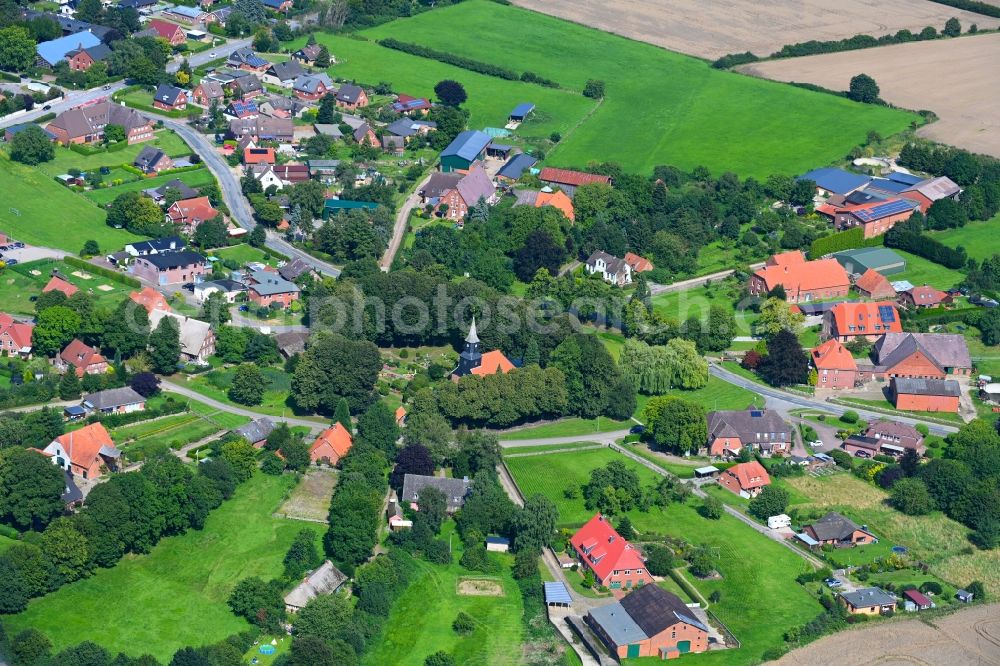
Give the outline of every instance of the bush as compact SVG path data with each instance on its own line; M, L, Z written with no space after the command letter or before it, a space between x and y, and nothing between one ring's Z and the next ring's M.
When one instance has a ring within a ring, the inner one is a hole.
M413 43L405 42L391 38L386 38L376 42L381 46L413 55L438 61L481 74L514 81L521 80L521 75L512 70L489 63L476 60L433 49Z
M862 227L855 227L850 229L819 238L813 241L808 254L810 259L816 259L828 254L844 250L877 246L884 244L882 237L864 239Z
M942 586L935 581L925 581L919 588L920 591L926 594L927 593L937 594L938 595L942 593Z
M471 616L464 612L459 612L452 624L452 627L455 632L461 635L467 635L475 630L476 626L475 620Z
M860 417L858 413L850 410L843 412L840 418L843 422L851 424L855 424L859 421Z
M728 54L719 58L712 63L712 67L718 69L727 69L739 65L760 61L759 57L749 51L741 53Z

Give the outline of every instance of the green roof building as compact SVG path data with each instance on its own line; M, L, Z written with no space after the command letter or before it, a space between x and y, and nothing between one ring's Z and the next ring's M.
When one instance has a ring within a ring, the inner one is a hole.
M849 274L862 275L870 268L885 276L901 273L906 270L906 262L901 256L889 249L882 247L871 247L837 252L833 256Z
M342 211L349 210L372 210L378 207L379 204L375 202L353 201L338 199L327 199L324 204L323 217L325 219L332 215L338 214Z

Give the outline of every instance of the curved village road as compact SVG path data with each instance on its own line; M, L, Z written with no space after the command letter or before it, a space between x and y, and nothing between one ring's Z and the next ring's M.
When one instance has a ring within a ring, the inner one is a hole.
M389 241L387 248L379 262L382 272L389 272L396 255L400 248L407 229L411 211L419 204L421 199L419 192L424 189L433 174L433 172L420 181L408 196L396 214L392 235Z
M315 433L319 433L327 427L324 423L291 416L271 416L218 401L167 379L162 379L160 385L162 390L177 394L208 405L219 410L252 418L259 418L266 417L278 421L285 421L291 426L300 426L308 428Z

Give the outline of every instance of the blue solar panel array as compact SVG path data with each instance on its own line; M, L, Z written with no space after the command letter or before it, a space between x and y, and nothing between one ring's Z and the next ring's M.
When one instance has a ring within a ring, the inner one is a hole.
M914 205L913 201L901 200L895 200L866 209L853 211L854 215L863 222L869 222L893 215L905 212L913 209Z
M880 317L883 323L891 323L895 321L895 311L892 305L879 305L878 308Z

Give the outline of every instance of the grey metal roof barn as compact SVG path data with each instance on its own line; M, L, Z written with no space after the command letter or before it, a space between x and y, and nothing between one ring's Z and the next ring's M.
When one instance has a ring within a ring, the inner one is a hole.
M457 169L468 169L471 164L481 157L492 139L487 133L477 130L467 130L460 133L442 152L440 156L442 171L451 171Z
M961 393L960 386L957 381L951 380L930 379L898 378L892 380L895 393L899 393L915 395L959 397Z
M347 579L346 575L336 568L330 560L325 560L321 566L307 576L303 581L284 597L286 609L293 613L304 607L310 600L320 595L331 594L341 587Z
M275 428L275 423L269 418L263 417L254 420L232 431L235 434L245 439L251 443L255 443L265 440Z
M870 268L883 275L890 275L899 273L904 271L906 267L906 261L899 255L888 248L863 248L838 252L833 255L836 260L848 273L862 275Z

